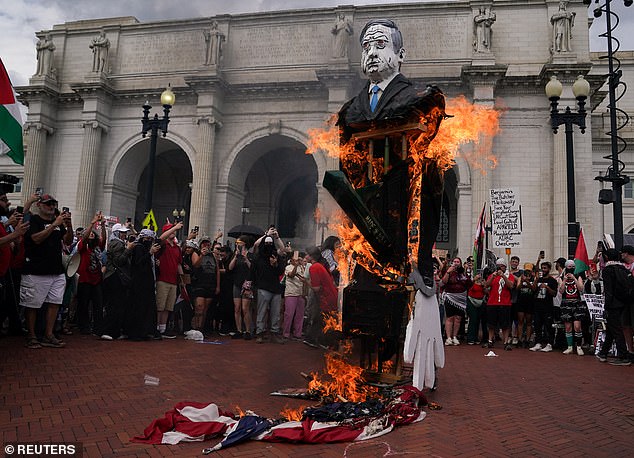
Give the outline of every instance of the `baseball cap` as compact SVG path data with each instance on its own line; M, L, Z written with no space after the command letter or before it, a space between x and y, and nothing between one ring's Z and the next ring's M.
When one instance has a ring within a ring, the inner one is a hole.
M163 233L167 231L173 227L174 225L175 224L167 223L162 227L162 231Z
M123 232L128 232L130 229L127 227L119 223L117 223L112 226L112 232L118 232L116 231Z
M500 266L502 265L506 267L507 265L506 261L502 258L498 258L496 261L496 266Z
M621 250L620 250L622 254L625 254L634 255L634 246L630 245L625 245L623 246L622 246Z
M52 195L48 194L43 194L45 195L42 195L39 201L39 202L44 203L48 203L52 202L56 203L58 202Z
M567 260L565 263L565 268L573 268L575 267L575 263L574 260Z
M273 238L269 236L267 236L266 238L265 236L264 243L274 243Z

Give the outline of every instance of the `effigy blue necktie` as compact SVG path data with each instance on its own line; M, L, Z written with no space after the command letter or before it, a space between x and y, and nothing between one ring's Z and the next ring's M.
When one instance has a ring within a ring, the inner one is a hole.
M381 88L377 85L374 85L371 90L372 91L372 95L370 103L370 107L372 112L374 112L378 104L378 92Z

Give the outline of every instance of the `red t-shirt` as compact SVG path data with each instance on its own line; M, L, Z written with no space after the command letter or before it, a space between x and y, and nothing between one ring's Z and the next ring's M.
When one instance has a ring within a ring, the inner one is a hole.
M488 277L487 282L495 276L491 284L487 305L492 306L512 306L511 294L511 290L507 288L502 277L496 276L496 274L492 274ZM511 274L509 274L508 280L514 283L517 279Z
M310 267L309 272L312 287L321 287L320 291L317 293L320 303L320 308L322 312L328 312L337 311L337 300L338 294L332 276L321 263L313 263Z
M10 266L12 257L11 252L11 245L12 244L8 243L0 246L0 277L4 276L7 272ZM7 236L8 234L5 229L4 225L0 222L0 238Z
M172 284L178 284L178 267L182 262L182 254L181 249L175 242L172 246L167 240L158 259L160 260L159 273L157 280Z
M77 272L79 275L79 283L87 283L93 285L97 285L102 281L101 262L97 262L97 259L92 259L94 250L85 243L83 239L80 239L77 246L78 251L80 254L80 264Z

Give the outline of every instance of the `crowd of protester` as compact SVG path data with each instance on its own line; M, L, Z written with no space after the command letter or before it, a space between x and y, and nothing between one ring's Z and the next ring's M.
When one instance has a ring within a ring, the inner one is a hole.
M311 247L301 252L284 243L273 225L262 236L240 235L234 244L221 242L223 234L219 231L213 238L199 233L197 226L179 242L178 237L183 230L182 222L164 224L159 235L146 227L137 232L130 220L109 226L101 212L97 213L86 228L73 229L71 213L65 207L58 211L58 201L49 194L33 195L22 208L10 210L6 193L0 196L0 252L2 293L0 325L8 321L7 334L26 335L26 347L33 349L65 346L64 336L77 332L107 341L126 339L134 341L171 339L194 330L205 336L229 336L261 343L271 341L282 344L293 338L313 346L322 345L323 312L337 311L338 270L334 252L340 243L336 237L327 238L323 248ZM76 273L71 271L72 259L80 260Z
M558 349L567 355L576 354L580 356L594 351L599 361L617 365L630 365L634 360L632 330L634 310L634 294L632 274L634 270L634 246L625 245L620 251L610 248L606 249L601 242L589 266L578 266L574 260L558 259L553 263L544 260L544 253L540 252L536 263L525 263L521 270L519 257L511 256L509 270L506 259L498 258L494 265L478 271L473 267L473 258L469 257L464 263L458 257L447 260L435 257L435 273L446 346L457 346L464 340L469 346L482 344L482 348L494 348L497 341L506 352L519 347L535 352L551 352ZM602 315L593 316L587 305L586 294L602 296L604 307ZM603 338L598 338L601 330Z
M102 213L97 213L86 228L73 229L71 213L48 194L31 196L22 208L11 210L7 195L0 192L0 323L7 334L25 335L27 348L65 347L64 336L76 332L107 340L127 339L133 341L170 339L193 330L204 336L218 335L264 343L270 341L282 344L292 339L317 347L329 344L322 331L325 313L337 312L339 273L336 254L341 245L337 237L328 237L323 243L300 252L284 243L273 225L262 236L240 235L233 246L222 242L222 231L211 237L199 234L196 227L179 242L183 222L167 223L158 235L150 229L135 230L131 220L108 227ZM497 260L495 265L476 271L471 256L467 260L434 258L437 289L446 346L457 346L462 342L494 349L497 341L505 351L522 348L535 352L550 352L559 348L565 354L583 355L594 350L599 324L606 340L595 353L599 361L628 366L634 360L632 332L633 298L623 297L622 285L631 281L634 268L634 246L624 246L620 251L598 247L589 269L580 272L574 261L560 258L552 264L545 260L542 251L534 264L526 262L521 270L518 256ZM602 295L605 301L603 316L591 316L583 295ZM78 259L78 268L69 277L69 260Z

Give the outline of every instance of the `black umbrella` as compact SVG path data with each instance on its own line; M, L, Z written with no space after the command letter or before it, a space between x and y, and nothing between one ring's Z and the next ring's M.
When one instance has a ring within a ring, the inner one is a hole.
M237 238L242 235L249 235L258 238L263 235L264 235L264 231L258 227L250 225L238 225L231 228L228 232L229 237Z

